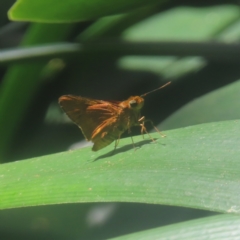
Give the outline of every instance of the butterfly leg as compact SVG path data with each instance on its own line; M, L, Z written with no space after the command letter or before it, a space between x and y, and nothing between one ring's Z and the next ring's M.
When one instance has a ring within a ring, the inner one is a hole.
M133 138L131 134L131 130L129 126L128 128L128 133L130 134L133 146L133 147L136 152L136 146L135 146Z
M165 135L161 132L159 130L156 126L155 127L153 123L152 120L148 119L147 119L143 121L146 122L150 122L152 126L161 136L162 137L166 137L166 135Z
M115 140L115 144L114 151L116 149L120 141L120 134L117 140Z
M145 117L144 116L142 117L138 120L139 124L140 127L141 125L141 134L144 140L144 133L147 133L148 134L144 125L144 123Z
M151 136L146 129L145 124L146 121L144 116L142 117L138 120L139 124L141 127L141 133L143 136L144 139L144 134L145 132L154 143L155 141Z
M131 138L134 149L136 152L136 147L134 143L132 135L131 134Z

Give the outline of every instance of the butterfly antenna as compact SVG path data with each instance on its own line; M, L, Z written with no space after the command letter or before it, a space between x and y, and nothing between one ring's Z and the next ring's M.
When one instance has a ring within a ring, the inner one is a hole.
M141 95L139 96L144 97L149 94L163 88L169 85L170 83L171 85L171 82L167 82L167 83L156 89Z

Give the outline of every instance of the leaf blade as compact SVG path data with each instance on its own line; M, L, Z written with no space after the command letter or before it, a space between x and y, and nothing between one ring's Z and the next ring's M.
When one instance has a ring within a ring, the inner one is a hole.
M240 121L228 121L194 126L186 128L178 129L167 132L167 137L158 139L155 144L148 140L141 141L139 137L133 137L136 144L142 147L134 152L130 139L121 140L119 149L111 156L112 145L96 153L91 152L89 148L55 154L24 161L0 165L0 208L6 208L76 202L136 202L162 204L196 208L222 212L240 213L240 193L239 189L240 171L238 158L239 154L239 135ZM158 137L157 133L153 135L154 137Z
M179 240L184 239L182 240L195 239L199 240L212 239L233 239L231 240L237 239L240 233L240 229L239 225L240 221L240 217L238 216L226 214L223 214L215 216L202 218L201 219L193 220L162 227L152 229L135 233L114 238L111 240L122 240L120 239L129 240L139 239L138 240L145 239L143 240L152 239L158 239L165 240L163 239Z
M81 0L70 0L66 2L61 2L61 4L56 0L47 1L45 0L40 1L18 0L11 8L8 13L9 18L13 20L25 21L46 22L56 23L71 22L82 21L94 19L101 17L120 13L124 13L128 11L154 3L158 2L160 1L154 0L147 1L143 0L123 0L114 1L110 0L87 0L89 1Z

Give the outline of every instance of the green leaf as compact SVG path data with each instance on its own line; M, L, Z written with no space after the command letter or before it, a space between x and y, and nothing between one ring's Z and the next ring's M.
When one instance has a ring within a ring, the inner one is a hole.
M187 7L178 7L170 9L168 11L159 13L152 16L128 28L123 34L123 39L130 41L137 41L141 38L141 41L157 41L161 40L164 41L199 41L208 40L216 36L216 32L217 33L233 23L239 20L239 7L234 5L216 5L218 6L205 7L201 8Z
M174 113L159 125L162 129L178 128L196 124L218 121L223 121L236 119L240 119L239 105L239 101L238 97L240 90L240 80L235 82L211 92L193 100Z
M199 8L187 7L179 7L171 9L165 12L156 14L130 27L123 32L123 39L130 41L194 41L199 42L213 39L224 40L228 42L233 41L238 41L237 34L233 34L230 30L233 24L239 21L239 7L234 5L215 6ZM189 73L198 71L206 65L205 59L197 57L179 58L174 55L172 56L123 56L119 61L119 66L124 69L138 71L149 71L167 79L173 79ZM239 27L237 24L236 28L239 32ZM203 47L202 52L206 51Z
M149 5L152 3L160 2L157 0L117 0L72 0L60 2L56 0L37 0L33 1L29 0L19 0L13 5L8 14L10 19L15 20L26 21L49 22L73 22L94 19L105 16L110 15L127 12L133 9Z
M240 234L240 227L239 229L240 221L240 217L238 216L223 214L224 215L219 215L211 217L202 218L200 219L183 222L184 223L173 224L169 226L161 227L149 230L139 232L119 237L114 238L114 240L122 240L120 239L129 240L133 240L137 239L138 240L159 239L164 240L168 239L175 240L190 240L194 239L197 240L216 239L221 240L219 239L223 239L233 240L238 238Z
M0 161L1 163L9 148L11 142L15 135L19 127L19 125L22 121L27 110L32 101L39 90L44 83L41 74L44 68L48 63L46 59L44 60L46 61L38 62L33 61L20 64L12 64L5 73L0 90L0 115L5 117L0 117L0 130L1 134L0 147ZM28 29L28 31L21 44L23 46L29 46L65 40L71 32L73 25L65 24L32 24ZM18 91L21 87L22 91ZM13 111L9 109L15 109Z
M0 170L0 209L8 208L52 204L83 202L109 202L113 201L124 202L134 202L163 204L196 208L222 212L231 212L240 213L240 164L239 160L240 148L240 140L239 135L240 121L228 121L201 125L168 131L166 138L159 138L158 134L152 134L153 138L158 138L154 143L149 140L142 140L140 136L134 138L136 145L141 147L135 151L129 138L121 140L119 148L112 153L113 144L98 152L93 152L88 148L60 153L7 164L2 164Z

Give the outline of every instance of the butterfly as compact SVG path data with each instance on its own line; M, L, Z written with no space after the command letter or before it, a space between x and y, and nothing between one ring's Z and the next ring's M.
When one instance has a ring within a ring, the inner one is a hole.
M115 140L115 149L119 142L121 135L126 131L130 132L131 127L140 125L142 134L146 133L149 135L144 125L146 121L153 122L150 120L146 120L144 116L141 116L141 110L144 105L144 98L145 96L170 84L170 81L164 85L152 91L139 96L132 96L124 101L110 101L98 100L79 96L69 95L64 95L59 98L59 104L68 117L80 128L87 141L92 141L94 144L92 148L93 151L97 151L107 146ZM152 124L155 129L163 136L159 130Z

